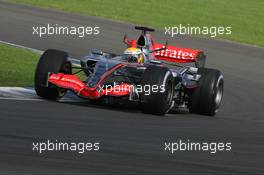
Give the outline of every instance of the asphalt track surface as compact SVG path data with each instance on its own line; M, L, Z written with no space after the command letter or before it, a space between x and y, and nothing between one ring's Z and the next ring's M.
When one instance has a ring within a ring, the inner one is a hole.
M225 82L224 100L220 111L214 118L186 113L172 113L163 117L143 114L138 109L105 107L82 103L59 103L42 100L38 101L0 99L0 174L141 174L238 174L242 175L249 174L264 174L264 117L263 113L264 99L264 48L252 47L229 42L208 39L188 37L170 38L170 43L204 50L208 57L207 67L217 68L223 71ZM120 52L126 47L121 42L124 32L136 36L137 32L133 31L133 25L115 22L95 17L86 17L62 12L0 2L0 40L18 44L42 50L49 48L55 48L68 51L72 57L79 57L85 55L92 48L98 48L105 51ZM39 37L32 35L32 26L43 25L48 23L66 25L83 25L100 26L100 35L83 38L59 36ZM44 141L48 139L66 141L100 142L100 151L81 154L70 152L48 152L41 154L32 151L32 142ZM213 154L206 152L176 152L172 154L164 150L164 141L176 142L180 139L202 142L232 142L232 151ZM155 33L156 38L160 40L164 38L163 30Z

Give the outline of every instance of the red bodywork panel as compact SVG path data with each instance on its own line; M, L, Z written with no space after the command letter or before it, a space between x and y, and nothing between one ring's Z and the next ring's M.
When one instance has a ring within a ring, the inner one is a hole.
M76 75L62 74L64 73L53 74L53 73L49 76L48 81L48 82L53 84L59 87L72 90L73 91L78 95L82 97L86 97L91 99L95 99L100 97L100 93L95 89L97 88L88 88L85 83L83 83Z
M123 64L119 64L111 69L103 75L99 81L95 86L90 88L75 75L66 74L60 73L54 74L56 73L52 73L49 75L48 82L53 84L57 86L58 87L71 90L75 92L78 96L90 99L98 99L101 97L106 95L111 96L125 96L130 95L132 85L124 83L113 86L109 86L103 87L100 86L102 81L110 74L115 70L120 67L124 65Z

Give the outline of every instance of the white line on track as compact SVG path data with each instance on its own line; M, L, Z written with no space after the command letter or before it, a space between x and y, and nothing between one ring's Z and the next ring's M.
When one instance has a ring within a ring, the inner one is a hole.
M44 99L40 99L28 98L15 98L11 97L13 98L4 97L0 97L0 100L7 100L20 101L46 101Z
M42 99L36 95L34 88L30 87L27 88L23 87L0 87L0 100L10 100L29 101L45 101L45 99ZM87 101L78 97L73 93L72 92L68 92L63 98L58 101L61 102L84 102Z
M33 52L40 54L41 54L45 51L43 51L36 49L20 45L4 41L1 41L0 39L0 43L5 44L16 47L32 51ZM80 63L80 60L73 58L71 58L72 62L72 64L77 65L81 64Z
M5 41L1 41L0 39L0 43L5 44L16 47L26 49L31 51L34 52L41 54L43 53L43 51L36 49L24 46L12 43L7 42Z

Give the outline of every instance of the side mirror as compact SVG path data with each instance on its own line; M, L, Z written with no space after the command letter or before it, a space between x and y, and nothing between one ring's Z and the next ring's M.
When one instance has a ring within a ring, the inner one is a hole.
M127 35L126 33L123 38L123 42L129 47L131 46L131 42L128 40Z

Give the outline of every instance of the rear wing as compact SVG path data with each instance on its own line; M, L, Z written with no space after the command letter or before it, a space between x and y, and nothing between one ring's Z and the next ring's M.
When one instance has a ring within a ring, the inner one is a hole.
M203 51L191 49L189 48L183 48L172 46L167 46L167 47L165 45L157 43L153 46L154 48L152 49L156 50L162 48L164 48L164 49L153 53L155 58L158 60L163 60L178 63L183 63L196 62L200 54L203 54ZM165 47L167 48L165 49Z
M151 58L154 58L153 57L157 60L162 60L177 63L190 63L194 62L195 63L199 66L197 62L203 66L205 62L205 56L203 52L204 51L194 49L177 47L170 45L165 44L155 43L153 39L152 39L150 35L145 33L147 31L154 31L153 29L142 27L136 27L137 30L142 30L142 33L138 39L138 40L131 39L131 40L127 38L127 35L124 36L123 41L127 46L128 47L145 48L147 49L146 54L151 54ZM140 39L142 39L143 43L144 44L139 44Z

